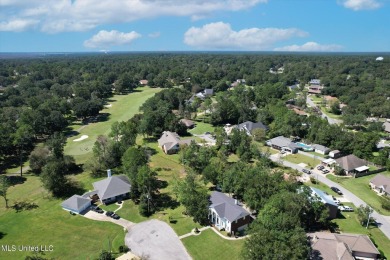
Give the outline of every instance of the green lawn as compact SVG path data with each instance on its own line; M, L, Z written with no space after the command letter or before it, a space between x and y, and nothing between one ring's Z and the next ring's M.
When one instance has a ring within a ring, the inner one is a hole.
M233 260L238 259L242 259L241 252L244 245L244 240L226 240L220 237L211 230L209 229L202 232L197 236L192 236L182 239L182 241L190 254L194 260L202 260L225 259Z
M310 183L312 182L308 182L306 183L305 184L305 185L315 188L319 189L326 192L330 195L334 196L335 197L340 197L340 195L336 193L332 190L326 185L320 182L315 183L317 184Z
M214 128L211 124L207 123L206 123L195 121L196 125L194 128L188 131L189 132L192 134L204 134L206 132L214 132Z
M309 168L313 168L317 165L321 163L321 161L317 159L312 158L301 154L290 154L282 158L282 159L296 164L303 163L305 163Z
M107 135L110 131L112 123L118 121L126 121L138 112L139 107L149 98L162 89L143 87L136 90L140 92L131 93L127 95L116 95L107 102L112 106L102 110L100 114L108 113L109 115L108 120L100 122L92 123L85 125L80 125L80 123L76 123L70 127L70 129L79 133L78 135L68 138L64 151L68 155L73 155L78 163L84 163L90 158L93 145L98 135ZM83 135L88 135L88 138L78 142L74 142L73 140L77 139Z
M328 178L333 181L338 183L353 193L372 207L378 212L383 215L390 216L390 211L383 209L380 202L379 197L374 191L369 188L369 182L375 175L370 175L358 178L338 177L331 175L327 175L327 179ZM382 174L390 177L390 172L384 172L380 174Z
M347 205L355 209L355 212L342 212L340 217L336 219L332 220L332 222L337 224L339 228L340 232L347 233L361 234L365 234L369 236L373 241L381 252L383 252L386 257L390 257L390 246L389 248L390 241L378 228L373 225L369 225L368 229L360 225L357 217L356 210L355 206L351 203L344 203L344 205Z
M38 208L16 212L13 208L5 209L4 201L0 199L0 231L2 234L1 245L52 245L54 250L46 253L45 258L66 259L95 259L102 249L108 249L109 239L112 243L113 252L117 252L119 246L123 244L125 234L122 227L108 222L101 222L90 220L78 215L71 215L66 211L61 208L61 200L49 197L46 191L41 187L41 183L38 176L26 176L26 181L22 184L20 184L10 187L8 191L9 205L23 201L36 204ZM23 259L33 253L23 251L7 252L0 250L0 259Z

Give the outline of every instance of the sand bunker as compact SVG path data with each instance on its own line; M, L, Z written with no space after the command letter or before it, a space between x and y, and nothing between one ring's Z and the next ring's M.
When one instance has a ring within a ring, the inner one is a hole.
M88 135L82 135L82 136L78 138L73 140L75 142L81 141L88 138Z

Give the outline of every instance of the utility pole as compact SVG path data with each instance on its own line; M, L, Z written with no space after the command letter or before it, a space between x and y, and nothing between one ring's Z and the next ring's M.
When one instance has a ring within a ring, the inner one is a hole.
M366 227L367 230L368 228L368 227L370 220L371 209L369 206L368 217Z

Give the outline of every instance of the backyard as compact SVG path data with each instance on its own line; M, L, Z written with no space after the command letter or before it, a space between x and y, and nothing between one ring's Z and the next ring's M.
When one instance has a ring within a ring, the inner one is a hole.
M369 181L376 175L370 175L362 177L357 178L341 177L337 177L333 175L327 175L327 179L328 178L333 181L338 183L343 186L364 201L373 208L379 213L383 215L390 216L390 211L383 209L381 205L379 197L369 186ZM390 177L390 172L383 172L380 174Z
M313 168L317 165L321 163L321 161L317 159L312 158L298 153L299 154L289 154L283 157L282 158L282 159L296 164L305 163L309 168Z

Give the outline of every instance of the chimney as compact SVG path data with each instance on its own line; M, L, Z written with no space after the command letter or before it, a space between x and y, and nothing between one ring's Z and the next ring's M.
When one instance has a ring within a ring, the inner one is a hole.
M108 169L107 172L107 177L110 178L112 176L111 169Z

